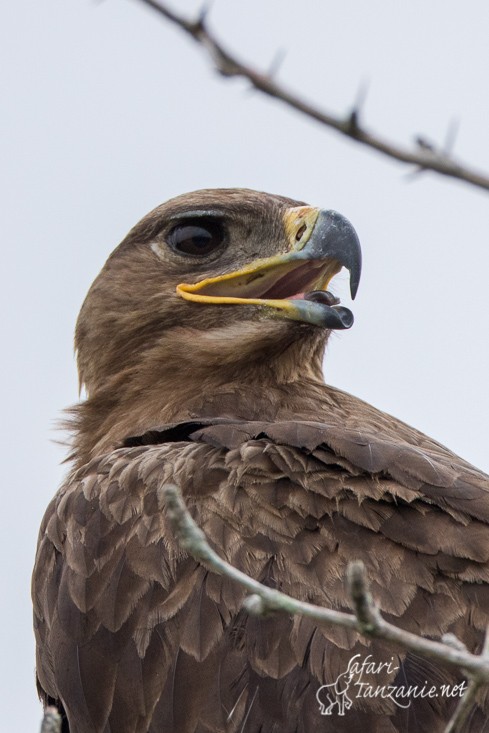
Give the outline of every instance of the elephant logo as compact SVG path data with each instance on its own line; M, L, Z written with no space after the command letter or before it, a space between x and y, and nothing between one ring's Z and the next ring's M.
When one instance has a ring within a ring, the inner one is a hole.
M348 670L339 675L335 682L323 685L317 690L316 696L319 706L321 715L331 715L336 705L337 707L337 714L343 716L346 710L350 709L352 705L352 701L347 693L353 677L353 672Z

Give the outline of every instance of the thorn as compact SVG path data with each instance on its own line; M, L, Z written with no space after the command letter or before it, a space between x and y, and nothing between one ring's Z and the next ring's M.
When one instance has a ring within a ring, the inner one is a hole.
M207 19L210 13L213 4L213 0L206 0L202 6L198 14L195 24L200 30L204 30L206 25Z
M352 109L347 119L347 125L348 133L352 136L357 136L360 130L360 114L365 103L369 82L363 79L359 86Z
M207 20L212 4L212 0L206 0L198 12L195 20L189 21L185 21L185 26L186 24L188 30L196 37L206 34L206 24Z
M363 108L365 104L368 92L370 81L364 78L360 83L354 102L353 109L357 111L357 117Z
M439 156L439 153L434 143L433 143L424 136L419 134L414 137L414 142L422 152L434 156ZM407 182L411 182L427 171L429 169L420 164L413 170L407 173L404 178Z
M278 49L273 58L268 71L268 76L272 79L278 72L286 56L287 52L284 48L280 48L282 49Z
M359 118L359 110L354 107L346 118L344 125L345 125L346 134L352 137L357 137L360 131Z
M436 146L430 141L422 135L417 135L415 138L415 142L420 149L426 152L436 153Z
M453 118L449 123L446 135L444 144L442 149L446 157L450 157L452 151L454 147L455 141L459 131L460 123L459 119Z

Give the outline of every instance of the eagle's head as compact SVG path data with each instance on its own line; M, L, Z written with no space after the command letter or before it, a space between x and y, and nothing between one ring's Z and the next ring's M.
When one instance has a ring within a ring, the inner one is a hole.
M350 291L354 298L360 277L361 253L357 236L349 222L335 211L324 211L287 198L244 189L219 189L199 191L179 196L153 210L137 224L110 257L90 289L79 316L75 337L80 378L91 400L109 391L120 396L131 385L132 392L147 393L157 385L162 399L180 393L178 399L191 399L192 385L199 390L211 389L211 384L227 384L240 379L254 383L264 369L272 380L292 381L296 371L319 376L324 345L331 330L350 328L354 316L327 290L331 280L344 265L350 272Z

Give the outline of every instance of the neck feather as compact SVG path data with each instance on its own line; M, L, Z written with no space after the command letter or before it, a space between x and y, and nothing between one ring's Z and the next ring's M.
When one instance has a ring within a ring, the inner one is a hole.
M88 391L88 398L72 410L71 428L74 432L72 457L78 467L94 456L119 446L127 436L141 433L164 424L205 417L227 417L252 420L301 419L314 419L318 410L318 401L325 400L325 388L321 368L326 338L318 329L302 328L302 324L273 322L272 327L264 328L263 322L232 324L205 332L181 327L172 329L140 355L137 366L127 367L104 382L98 378L96 388Z

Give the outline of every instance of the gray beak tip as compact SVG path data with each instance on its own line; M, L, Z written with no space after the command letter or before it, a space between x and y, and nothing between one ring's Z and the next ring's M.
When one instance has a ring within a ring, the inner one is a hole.
M355 299L358 289L361 275L362 257L360 242L354 227L344 216L333 210L321 211L316 225L318 242L322 242L321 246L324 253L338 260L350 272L350 291L352 299Z

